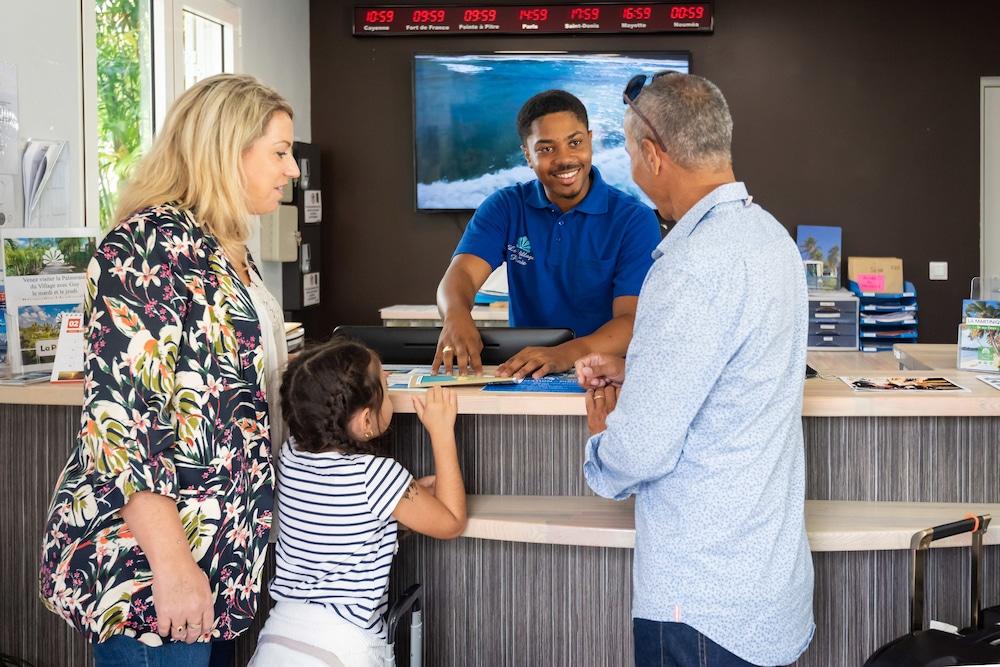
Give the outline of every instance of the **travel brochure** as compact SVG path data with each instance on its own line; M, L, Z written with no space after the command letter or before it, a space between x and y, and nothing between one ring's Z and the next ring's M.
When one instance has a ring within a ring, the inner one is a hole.
M959 326L957 367L962 370L993 372L1000 372L1000 302L988 300L963 300L963 323Z
M0 272L5 276L7 337L11 370L14 374L30 371L51 370L63 319L72 313L80 313L85 294L85 273L96 246L96 233L86 228L42 229L11 228L0 233Z
M797 244L805 267L808 289L835 290L841 287L840 271L842 252L842 231L840 227L826 226L797 225Z
M946 378L934 376L930 377L904 376L890 377L854 377L842 376L839 378L854 390L861 392L881 392L914 393L949 391L970 391L966 388L958 385Z

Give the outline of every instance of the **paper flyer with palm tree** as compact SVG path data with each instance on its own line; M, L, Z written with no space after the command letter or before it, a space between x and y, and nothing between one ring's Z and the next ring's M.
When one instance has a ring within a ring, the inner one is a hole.
M3 278L7 297L7 320L9 355L12 372L19 373L52 368L62 319L68 313L79 312L84 301L85 273L96 247L96 232L88 228L40 229L12 228L0 232L0 274Z
M832 290L841 288L842 228L833 226L816 226L798 225L797 230L797 244L806 269L807 281L809 289L823 289Z
M958 368L965 370L974 370L1000 372L1000 302L988 300L963 300L963 323L959 328L958 355Z

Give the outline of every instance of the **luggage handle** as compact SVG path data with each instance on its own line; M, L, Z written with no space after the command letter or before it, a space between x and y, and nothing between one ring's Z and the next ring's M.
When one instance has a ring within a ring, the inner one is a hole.
M981 562L983 537L991 520L991 514L986 514L975 516L970 514L962 520L925 529L915 533L911 539L911 576L910 589L911 611L911 632L924 630L924 609L926 554L932 542L968 532L972 533L970 576L970 627L978 628L980 624L981 574Z

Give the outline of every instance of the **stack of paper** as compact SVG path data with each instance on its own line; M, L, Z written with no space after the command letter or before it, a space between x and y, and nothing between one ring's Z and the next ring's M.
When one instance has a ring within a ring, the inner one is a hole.
M43 192L55 168L66 142L62 141L46 141L29 139L25 148L22 161L22 169L24 204L24 226L30 226L33 213L37 208Z
M304 328L301 322L285 322L285 331L287 348L289 353L297 352L304 347Z

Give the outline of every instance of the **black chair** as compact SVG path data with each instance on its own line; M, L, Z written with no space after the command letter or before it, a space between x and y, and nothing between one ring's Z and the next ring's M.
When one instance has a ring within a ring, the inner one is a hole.
M423 365L430 364L434 358L441 327L398 327L341 325L334 330L334 334L360 341L375 351L385 364L410 364ZM491 327L479 329L484 347L481 356L483 365L499 365L527 346L552 347L574 339L573 330L554 328L523 328Z

